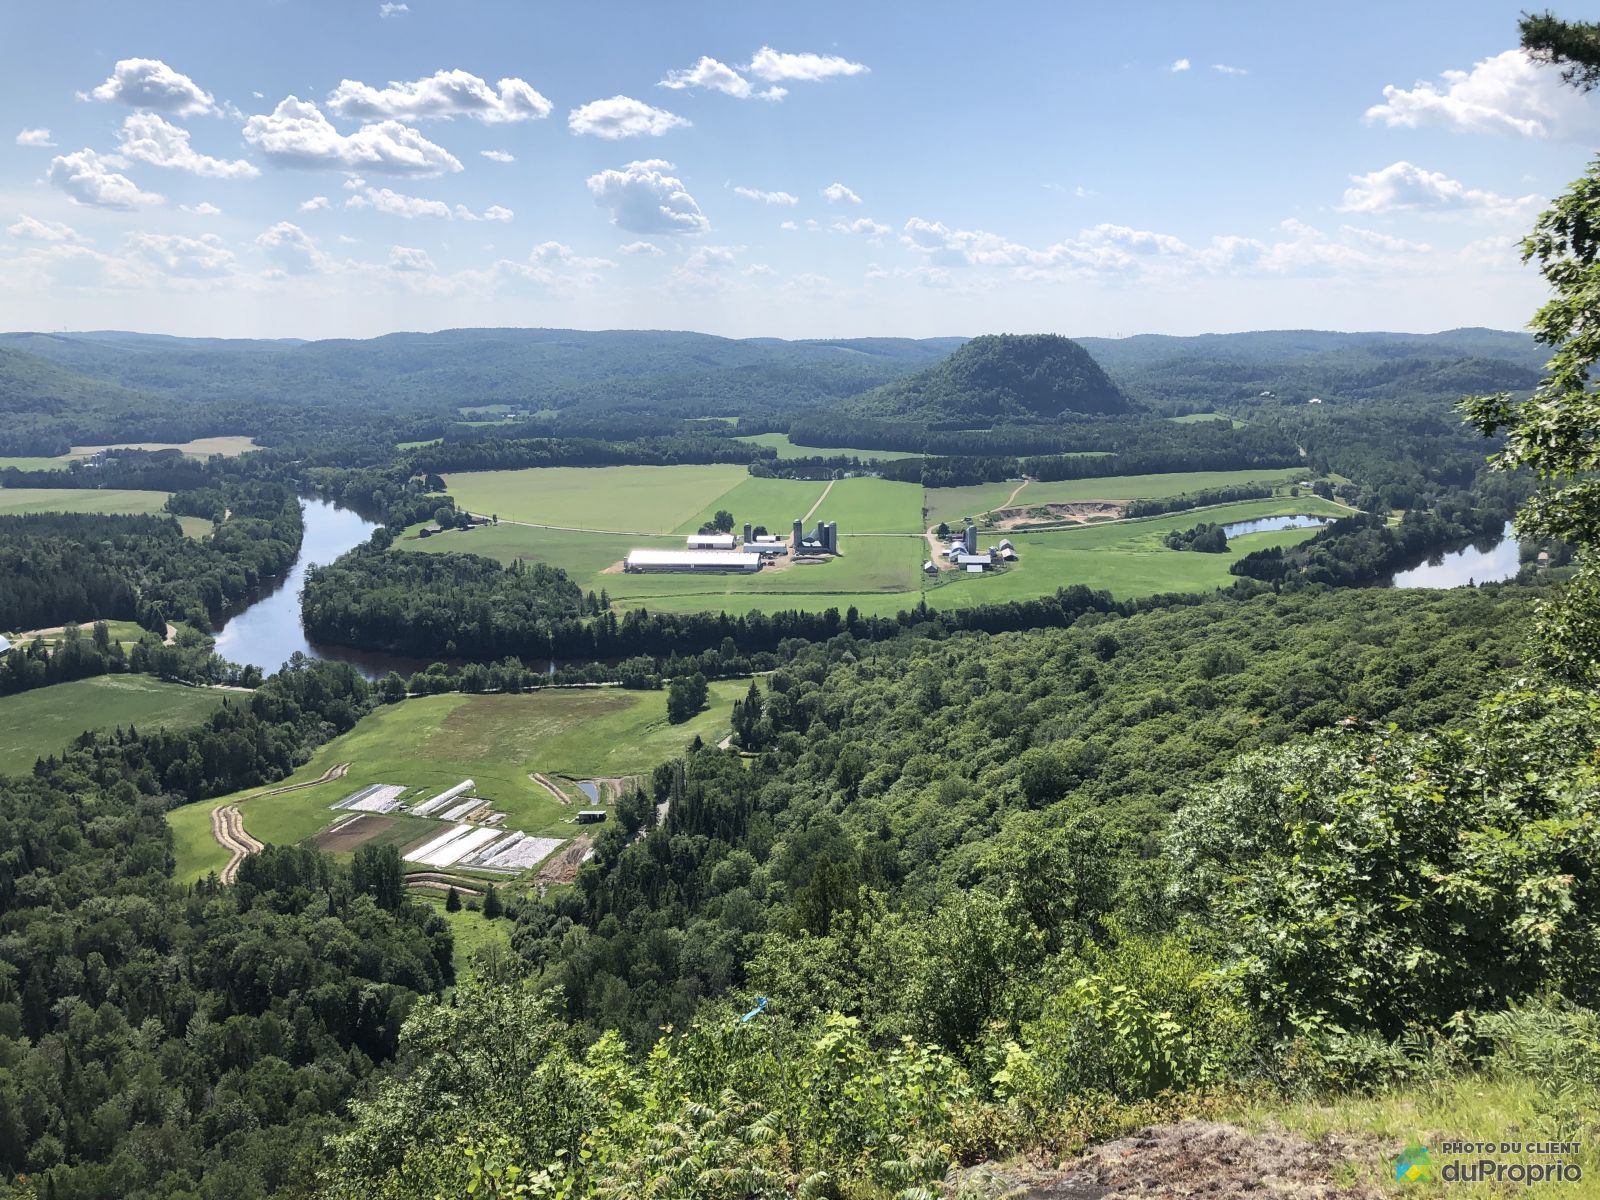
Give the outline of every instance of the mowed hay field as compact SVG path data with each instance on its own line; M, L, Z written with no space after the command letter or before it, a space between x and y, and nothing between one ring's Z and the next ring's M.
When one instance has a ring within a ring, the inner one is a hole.
M39 757L61 752L75 737L87 730L135 726L142 732L198 725L228 698L240 699L243 693L164 682L142 675L109 675L54 685L0 698L0 774L28 774Z
M52 512L119 514L161 514L170 492L148 490L77 488L0 488L0 515ZM205 522L208 531L211 523Z
M16 457L0 456L0 471L10 466L22 470L66 470L71 463L108 449L163 450L178 450L188 457L203 459L216 455L235 457L257 447L252 437L231 435L196 439L183 443L121 443L98 446L74 446L68 454L54 457Z
M575 806L562 805L529 774L606 778L641 774L682 752L697 735L708 744L720 740L728 730L732 703L749 688L747 680L713 682L707 710L680 726L667 723L665 691L639 692L617 688L551 689L520 695L446 695L414 698L376 710L348 733L322 746L303 767L279 783L181 807L167 814L174 836L178 879L188 881L222 869L229 856L211 836L210 811L223 804L239 804L246 830L265 843L287 845L311 838L348 814L328 806L370 784L406 785L414 796L433 795L471 777L477 793L506 815L505 828L563 838L573 836ZM259 796L262 791L317 779L338 762L351 764L345 777L277 796ZM443 833L446 823L427 822Z
M1181 472L1146 475L1131 475L1046 482L1030 481L1018 489L1018 483L994 483L952 488L928 489L929 521L955 523L967 516L976 517L1010 503L1011 507L1087 501L1117 501L1175 496L1207 489L1255 483L1276 486L1311 476L1306 467L1252 470Z
M733 440L775 449L780 460L800 458L850 456L862 459L894 460L923 457L922 452L879 450L844 447L813 447L796 445L786 433L767 433L756 435L742 435Z
M519 470L454 473L444 477L449 492L459 506L477 514L497 514L501 519L572 528L664 534L672 532L726 492L751 477L743 467L727 465L671 467L634 466L583 468L554 467Z

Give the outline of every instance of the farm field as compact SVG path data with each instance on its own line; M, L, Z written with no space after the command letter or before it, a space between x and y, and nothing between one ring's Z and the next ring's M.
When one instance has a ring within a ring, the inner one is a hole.
M458 982L476 977L476 961L479 951L490 945L497 945L509 953L510 947L510 932L515 923L508 919L489 919L467 907L467 902L479 903L475 897L462 896L463 908L453 913L446 911L447 892L415 889L411 893L412 898L428 904L449 924L453 939L453 959Z
M948 572L924 594L930 608L949 609L1036 597L1076 583L1107 591L1122 599L1167 592L1206 591L1231 585L1235 578L1228 571L1232 563L1245 554L1273 546L1290 546L1314 536L1317 529L1296 529L1245 535L1231 539L1227 553L1214 554L1167 549L1161 539L1173 529L1188 529L1201 522L1224 524L1269 516L1299 514L1341 516L1349 511L1312 496L1278 497L1143 519L1095 524L1072 529L1010 535L1021 560L1000 574L970 577Z
M672 531L749 477L745 468L728 465L665 467L634 466L583 468L557 467L454 473L444 477L448 490L459 506L478 514L497 514L503 519L583 529L664 534Z
M726 733L733 700L744 696L748 681L712 682L708 709L683 725L670 725L665 718L666 693L600 689L553 689L521 695L445 695L415 698L376 710L349 732L319 748L309 761L285 781L174 809L167 816L174 835L178 879L188 881L222 868L229 856L210 834L210 810L225 804L239 804L246 830L264 842L283 845L311 838L344 815L328 806L347 795L371 784L393 783L437 793L471 777L478 793L506 815L505 828L570 838L574 806L562 805L528 774L615 777L643 773L679 752L697 736L712 744ZM251 799L261 791L320 778L332 765L350 763L346 776L293 792ZM430 821L441 833L446 824Z
M1193 424L1214 421L1228 422L1234 428L1239 428L1248 423L1219 413L1192 413L1181 416L1165 418L1172 422L1182 424Z
M926 492L930 522L946 521L953 524L966 516L975 517L1007 504L1008 498L1016 494L1012 507L1097 500L1112 501L1175 496L1204 489L1255 483L1278 485L1307 477L1310 473L1304 466L1276 469L1181 472L1026 483L1018 493L1016 483L991 483L954 488L930 489Z
M140 640L145 631L136 622L120 620L110 620L106 622L112 640L122 643L125 647ZM32 643L35 639L32 631L3 631L6 637L15 644ZM38 639L53 647L63 640L63 633L51 631L40 634ZM84 638L92 637L93 621L79 622L81 633Z
M867 459L893 460L922 457L921 452L878 450L843 447L813 447L796 445L786 433L767 433L763 434L739 436L734 440L776 449L778 459L818 457L851 456Z
M71 463L107 449L131 449L152 451L175 449L190 457L202 459L218 454L233 458L257 447L252 437L230 435L195 439L184 443L119 443L96 446L75 446L67 454L53 457L0 456L0 471L12 466L20 470L65 470Z
M59 752L84 730L136 726L142 731L198 725L230 696L237 698L241 693L169 683L141 675L109 675L63 683L0 698L0 775L28 773L38 757Z
M21 488L17 489L0 489L0 515L48 512L78 512L112 514L161 514L169 492L149 490L72 488ZM202 522L209 533L211 522Z

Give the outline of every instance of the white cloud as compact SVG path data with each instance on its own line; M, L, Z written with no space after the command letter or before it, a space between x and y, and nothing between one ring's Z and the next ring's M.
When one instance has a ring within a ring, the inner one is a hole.
M1386 252L1400 254L1430 254L1433 248L1428 244L1414 242L1377 231L1348 225L1341 226L1340 232L1345 237ZM1509 243L1510 239L1504 239Z
M641 240L625 244L618 247L619 252L624 255L632 257L658 257L664 254L663 250L651 242Z
M509 221L514 215L513 211L495 204L480 215L459 204L452 207L444 202L400 194L388 188L368 187L346 199L345 206L351 208L370 208L376 211L405 218L430 217L448 220L477 221Z
M614 262L601 258L587 257L576 254L568 245L554 241L547 241L534 247L529 256L529 261L535 264L568 266L587 270L603 268L611 268L617 266Z
M217 115L221 112L211 95L199 87L191 78L176 71L160 60L134 58L117 61L109 78L86 95L94 100L119 102L132 107L160 111L180 116L199 115Z
M290 96L281 101L272 114L251 116L243 126L244 137L278 165L296 168L325 168L369 171L397 175L424 176L462 170L460 162L455 157L408 126L389 120L362 126L349 136L340 134L314 103Z
M589 177L586 183L597 204L610 209L613 223L626 231L645 234L693 234L707 231L709 223L692 196L687 193L681 180L669 174L673 165L663 160L653 159L633 162L620 169L608 169Z
M68 225L58 222L42 221L25 214L19 214L18 222L8 227L6 231L9 235L20 240L52 244L81 242L86 240Z
M1390 85L1383 88L1384 102L1367 109L1365 120L1391 127L1416 128L1434 125L1459 132L1495 133L1562 140L1583 140L1594 136L1600 125L1600 115L1589 100L1561 83L1559 73L1537 65L1522 50L1510 50L1476 63L1470 71L1448 70L1442 73L1440 82L1419 81L1410 89Z
M193 215L204 216L216 216L221 214L222 210L210 202L203 201L193 205L181 205L179 210Z
M1175 73L1190 71L1192 64L1188 58L1178 58L1168 68L1168 72Z
M485 158L497 163L510 163L516 161L515 156L508 152L495 149L480 150L480 155Z
M391 0L385 0L379 6L379 15L381 19L395 18L410 12L407 2Z
M596 100L571 111L568 119L569 127L574 134L616 139L646 135L659 136L674 128L689 125L689 121L670 112L618 94L608 99Z
M1248 70L1240 67L1219 63L1213 63L1211 69L1222 74L1232 76L1243 76L1248 74Z
M934 262L943 265L1017 266L1032 263L1047 263L1050 258L989 231L952 229L941 222L912 217L904 225L902 241L908 248L928 254Z
M670 71L660 82L659 86L677 90L699 88L715 91L742 99L751 96L753 89L751 83L731 67L709 56L702 56L692 67Z
M256 244L277 268L287 274L296 275L310 274L324 269L327 264L326 256L318 249L314 240L296 225L288 222L278 222L255 239Z
M733 190L735 194L741 197L770 205L794 206L799 203L799 197L784 191L768 191L741 186L735 186Z
M257 167L245 160L225 160L198 153L191 145L189 132L166 121L155 113L139 112L127 116L118 135L120 142L119 152L125 156L151 165L188 172L199 176L219 178L254 178L260 174Z
M436 268L430 256L423 249L396 245L390 248L388 264L390 268L397 271L414 272L433 272Z
M111 169L111 164L90 149L86 148L71 154L53 158L48 172L49 182L67 194L73 203L87 206L129 210L162 203L163 197L155 193L144 192L129 178Z
M839 182L835 182L822 190L821 194L831 203L847 202L854 204L862 203L860 196L850 188Z
M892 232L891 227L877 222L867 217L863 217L851 222L838 221L831 227L834 232L864 235L875 239Z
M411 82L390 81L386 88L375 88L362 82L346 79L327 97L328 110L343 118L361 121L447 119L462 115L491 125L546 118L552 111L552 103L525 81L515 78L501 79L493 89L484 79L463 70L440 70L431 76Z
M868 69L865 65L837 56L808 53L781 53L765 45L752 58L746 69L751 73L769 82L782 82L789 81L814 82L832 77L851 76L867 73Z
M51 138L51 131L47 128L25 128L18 132L14 143L20 146L45 148L52 147L56 144Z
M784 220L779 227L781 231L798 231L800 227L794 220Z
M179 235L161 235L150 233L136 233L128 236L125 243L131 256L152 265L168 275L191 278L215 277L232 273L236 258L216 234L208 234L197 239Z
M1362 213L1409 212L1467 212L1513 214L1538 204L1539 196L1531 195L1513 199L1490 192L1471 188L1439 172L1428 171L1405 161L1398 161L1382 169L1351 177L1354 186L1345 191L1341 211Z
M302 212L309 212L328 209L332 206L328 196L317 195L301 203L298 209Z

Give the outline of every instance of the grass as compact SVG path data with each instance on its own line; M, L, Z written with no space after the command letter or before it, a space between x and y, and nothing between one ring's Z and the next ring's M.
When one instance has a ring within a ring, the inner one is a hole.
M491 920L465 906L469 897L462 895L462 909L452 913L446 910L447 892L413 890L412 897L429 904L449 925L453 939L453 957L457 982L467 982L476 976L475 962L479 951L491 945L498 945L509 954L512 922L505 918Z
M498 514L501 518L575 528L664 534L675 530L750 476L742 466L704 466L660 467L636 466L584 468L551 467L520 470L455 473L445 477L448 491L460 506L476 513Z
M161 491L117 489L65 488L23 488L19 489L0 489L0 515L52 512L102 513L109 514L160 514L170 493ZM204 522L206 532L210 531L210 522Z
M796 445L786 433L764 433L766 434L738 436L735 440L758 446L774 448L780 460L786 459L818 457L852 456L863 459L893 460L922 457L921 452L893 451L843 447L813 447Z
M120 620L110 620L106 622L111 639L127 646L139 641L146 631L135 622ZM8 631L6 635L14 644L24 640L31 644L34 638L25 636L29 631ZM82 638L87 639L92 638L92 628L95 622L91 621L79 622ZM64 635L58 633L44 636L41 640L47 645L52 647L63 641Z
M823 495L828 486L827 482L773 478L758 478L745 475L744 480L708 502L706 506L682 522L674 531L681 534L695 533L704 523L710 522L717 510L728 510L735 517L735 532L742 532L743 522L766 526L771 533L787 537L793 519L805 516ZM820 509L813 521L826 518Z
M100 446L74 446L67 455L50 457L0 456L0 471L10 466L22 470L65 470L73 462L107 449L133 449L150 451L176 449L191 457L203 459L215 454L234 457L257 448L253 438L246 436L229 435L217 437L199 438L183 443L122 443Z
M337 762L351 763L346 777L290 793L253 799L259 788L182 807L167 814L174 836L178 878L187 882L225 865L228 856L210 835L210 810L222 804L241 802L245 829L266 843L291 844L312 836L341 816L328 806L357 789L376 783L403 784L435 793L471 777L478 793L507 815L506 828L559 837L571 836L573 807L562 805L528 777L530 772L588 777L640 774L682 751L696 735L712 744L725 734L733 700L742 697L749 683L737 680L712 683L709 709L683 725L670 725L665 718L665 691L637 692L618 689L552 689L526 695L446 695L410 699L370 714L349 732L323 746L283 784L316 779Z
M1014 506L1085 501L1115 501L1176 496L1205 489L1256 483L1279 485L1310 475L1305 467L1275 469L1180 472L1027 483L1016 496ZM926 493L930 522L946 521L954 524L965 516L978 516L1005 504L1018 485L1001 482L954 488L929 489Z
M1228 423L1234 428L1242 427L1247 422L1218 413L1193 413L1180 416L1165 418L1172 422L1182 424L1193 424L1218 421Z
M78 735L89 729L111 729L133 725L146 733L162 727L175 728L198 725L234 693L159 681L144 675L113 675L62 683L0 698L0 774L26 774L39 757L60 752Z

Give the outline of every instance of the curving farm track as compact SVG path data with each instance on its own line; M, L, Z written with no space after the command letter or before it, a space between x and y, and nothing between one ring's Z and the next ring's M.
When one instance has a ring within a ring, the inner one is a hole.
M263 850L263 844L245 831L238 805L224 805L212 810L211 823L213 837L232 856L220 875L221 882L225 884L233 882L244 859ZM287 793L319 785L343 777L352 764L345 762L332 765L317 779L258 792L242 799L238 803Z

